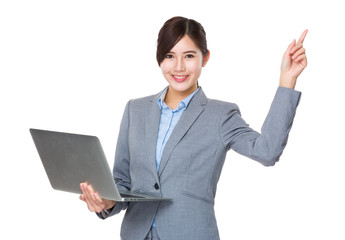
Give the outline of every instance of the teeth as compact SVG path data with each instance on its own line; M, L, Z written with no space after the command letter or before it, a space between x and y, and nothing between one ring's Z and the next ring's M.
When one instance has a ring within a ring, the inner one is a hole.
M173 75L174 77L178 79L182 79L186 77L186 75L184 76L179 76Z

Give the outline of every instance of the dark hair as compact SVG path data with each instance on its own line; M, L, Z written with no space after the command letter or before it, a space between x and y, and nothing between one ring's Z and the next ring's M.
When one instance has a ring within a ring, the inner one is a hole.
M188 19L183 17L174 17L168 20L167 20L160 30L158 35L157 46L156 58L159 66L164 59L166 54L172 49L183 36L187 34L201 51L204 57L208 54L207 43L206 38L206 34L202 25L198 22L192 19Z

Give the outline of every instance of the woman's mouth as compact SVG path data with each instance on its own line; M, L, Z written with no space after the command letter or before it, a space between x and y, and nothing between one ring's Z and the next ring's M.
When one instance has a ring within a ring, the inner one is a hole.
M181 82L185 81L188 77L190 75L172 75L172 77L173 77L175 81L180 82Z

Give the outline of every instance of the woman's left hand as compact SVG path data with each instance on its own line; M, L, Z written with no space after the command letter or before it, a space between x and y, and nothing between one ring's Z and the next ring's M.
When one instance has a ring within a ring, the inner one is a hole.
M288 47L286 51L283 56L281 67L280 86L294 89L297 79L297 78L306 67L307 65L307 60L305 52L305 50L303 47L303 43L308 31L309 30L305 30L302 34L297 43L296 44L296 40L293 40L293 41Z

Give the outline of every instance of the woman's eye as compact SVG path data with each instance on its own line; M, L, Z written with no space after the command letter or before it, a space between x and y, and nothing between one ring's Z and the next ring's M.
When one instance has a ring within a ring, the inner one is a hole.
M169 59L173 57L171 54L167 54L166 57L167 58Z
M191 54L189 54L185 56L187 57L185 58L193 58L195 56Z

